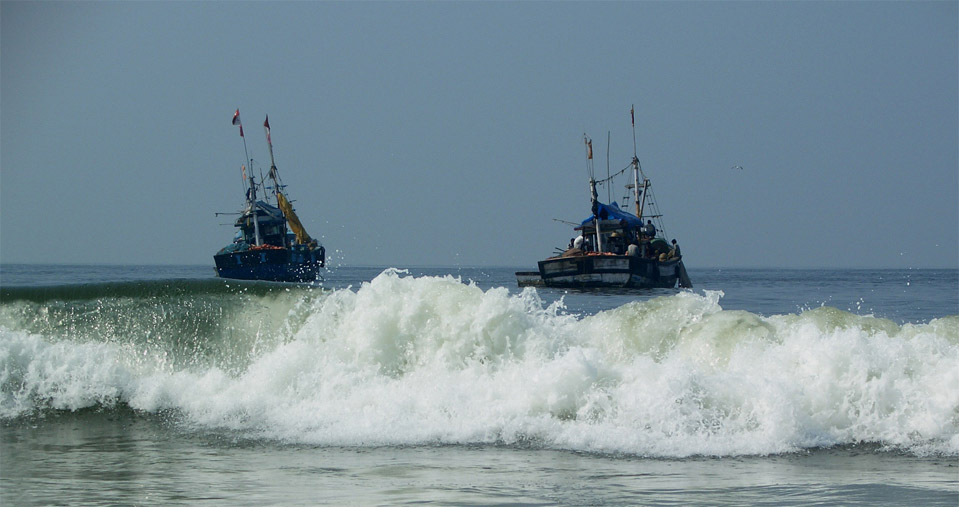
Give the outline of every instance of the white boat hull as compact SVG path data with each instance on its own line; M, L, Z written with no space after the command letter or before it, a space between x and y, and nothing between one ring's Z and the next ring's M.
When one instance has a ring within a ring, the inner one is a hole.
M577 256L551 258L539 262L539 280L534 276L534 272L517 272L517 281L520 286L539 285L554 287L623 287L646 288L668 288L675 287L680 277L681 260L677 259L662 261L653 259L622 255L581 255Z

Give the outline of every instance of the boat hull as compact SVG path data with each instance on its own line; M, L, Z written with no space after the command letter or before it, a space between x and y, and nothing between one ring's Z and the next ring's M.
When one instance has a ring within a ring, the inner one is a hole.
M530 286L540 286L544 285L542 281L542 277L538 271L526 271L522 272L516 272L515 274L517 278L518 285L521 287Z
M582 255L575 256L550 258L539 262L539 281L532 278L529 271L522 277L517 272L517 281L520 286L544 285L550 287L586 288L591 287L665 288L675 287L680 277L681 259L675 259L664 261L624 255Z
M317 280L320 270L325 264L325 255L322 249L295 249L279 248L277 249L254 249L235 252L219 253L214 256L217 277L234 279L294 282L309 282Z

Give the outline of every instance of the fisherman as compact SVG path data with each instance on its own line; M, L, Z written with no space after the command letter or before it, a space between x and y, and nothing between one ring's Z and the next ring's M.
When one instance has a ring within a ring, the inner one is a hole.
M621 239L621 236L619 232L613 232L610 237L608 248L610 252L617 255L622 254L623 247Z
M584 236L580 235L578 236L572 240L572 248L583 250Z
M634 241L629 244L629 245L627 249L627 255L637 257L640 255L640 249L636 242Z
M647 220L647 223L644 228L644 235L651 239L655 237L656 233L656 227L652 224L651 220Z
M681 258L681 251L676 239L671 240L672 247L669 252L669 256L667 256L671 259L676 258Z

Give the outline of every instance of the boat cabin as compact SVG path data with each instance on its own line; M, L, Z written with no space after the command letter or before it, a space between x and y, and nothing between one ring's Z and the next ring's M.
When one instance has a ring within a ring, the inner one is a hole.
M259 231L262 244L284 247L289 246L287 235L286 222L279 208L262 201L257 201L257 213L259 220ZM253 221L253 213L248 209L237 220L234 226L239 229L240 235L235 242L244 242L249 245L256 245L256 226Z

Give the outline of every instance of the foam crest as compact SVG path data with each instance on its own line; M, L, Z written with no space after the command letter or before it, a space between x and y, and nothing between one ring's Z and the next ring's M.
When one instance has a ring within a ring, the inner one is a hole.
M39 407L61 410L76 410L93 406L111 407L123 397L135 383L135 375L128 369L118 364L119 346L100 343L51 343L36 335L2 330L0 335L0 418L6 419L29 413Z
M546 342L534 336L550 334L575 322L574 318L560 314L561 303L544 309L535 291L529 290L513 298L505 288L494 288L486 291L453 277L403 277L401 271L389 270L355 291L338 291L322 302L310 320L296 337L301 340L318 341L341 361L359 367L370 367L387 376L396 377L425 366L440 366L454 368L470 363L495 364L523 357L531 346L541 346Z
M107 343L74 343L4 329L0 342L3 394L0 412L5 419L48 408L74 409L122 402L145 412L176 410L185 422L206 430L225 429L253 437L323 445L413 445L427 443L527 443L544 447L659 456L766 454L816 447L868 442L917 453L959 454L959 315L907 326L824 307L793 315L763 316L720 308L721 292L684 293L631 303L586 318L565 314L562 302L546 306L533 288L514 295L504 288L482 289L453 277L415 277L390 269L356 289L340 290L282 305L285 322L277 339L260 344L241 370L212 364L158 368L138 359L148 349Z

